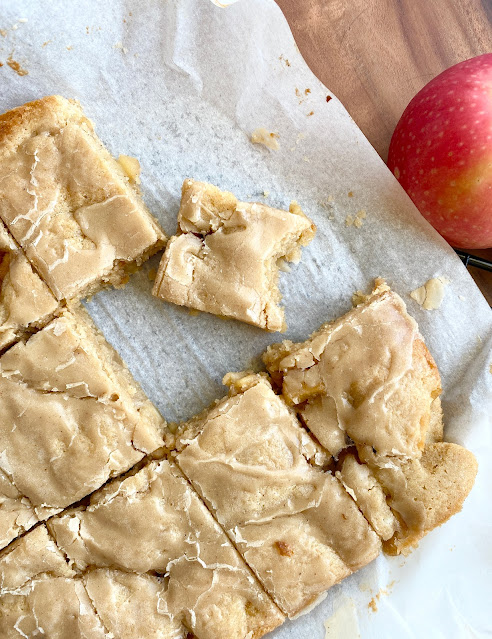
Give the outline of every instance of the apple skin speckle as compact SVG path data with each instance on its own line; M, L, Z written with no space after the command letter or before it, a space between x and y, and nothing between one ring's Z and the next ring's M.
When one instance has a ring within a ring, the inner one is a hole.
M460 63L448 69L429 82L409 103L396 127L390 144L388 166L424 216L452 246L466 248L492 248L492 52Z

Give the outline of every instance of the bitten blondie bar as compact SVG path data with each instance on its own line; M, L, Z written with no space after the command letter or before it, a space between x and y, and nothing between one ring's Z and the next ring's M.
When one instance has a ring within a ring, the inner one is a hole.
M427 532L444 522L460 509L473 484L477 470L476 460L471 452L455 444L442 442L442 424L439 397L441 390L439 373L414 320L408 314L402 299L379 279L373 292L345 316L322 327L304 343L295 344L287 341L270 347L263 357L268 370L280 388L287 403L294 407L304 423L326 450L338 460L337 474L368 520L384 541L384 550L394 554L408 552Z
M21 249L10 235L0 220L0 352L23 337L29 332L41 327L49 321L59 308L59 304L46 285L32 268Z
M55 540L82 579L94 608L107 631L119 639L175 638L222 639L258 639L282 623L285 618L260 586L235 549L175 465L165 461L151 461L136 473L121 480L115 480L93 495L87 507L67 511L49 521L48 526Z
M131 271L164 245L165 236L143 204L135 186L95 135L92 124L75 101L58 96L49 96L14 109L0 116L0 217L44 281L58 300L77 299L93 293L108 284L121 285Z
M316 226L295 206L288 212L256 203L239 202L231 193L221 191L212 185L188 179L183 184L181 205L178 217L178 234L170 239L160 264L153 291L154 296L170 302L218 315L234 318L270 331L285 331L284 311L278 304L281 296L277 285L280 260L299 261L300 247L308 244L314 237Z
M326 456L297 421L295 415L272 390L266 378L258 375L229 376L224 380L231 385L231 394L202 415L179 427L177 433L178 464L277 604L288 616L293 617L315 603L328 588L374 559L380 551L380 541L341 484L333 475L321 468Z
M6 352L0 359L0 548L39 520L43 520L92 492L112 477L126 471L148 453L162 446L163 420L135 382L119 357L81 311L75 313L66 312L24 343L18 343Z

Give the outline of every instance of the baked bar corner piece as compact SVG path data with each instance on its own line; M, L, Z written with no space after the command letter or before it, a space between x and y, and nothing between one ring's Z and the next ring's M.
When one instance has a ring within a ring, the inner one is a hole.
M286 341L269 347L263 357L268 370L281 389L283 397L294 407L307 427L335 458L343 449L355 443L360 456L400 456L415 457L421 454L431 422L431 405L441 392L440 377L437 367L420 334L415 320L408 315L403 300L381 280L377 280L374 290L344 316L324 325L305 342L296 344Z
M77 102L58 96L49 96L16 108L0 116L0 217L31 263L58 300L79 299L111 284L117 286L125 282L129 273L164 245L165 236L144 205L134 183L97 138L92 124Z
M380 541L340 482L324 466L327 456L299 423L294 413L272 389L266 377L261 375L227 375L224 381L231 386L230 394L207 411L178 428L176 461L280 609L290 617L295 617L320 601L327 589L374 559L382 549Z
M79 309L75 312L66 311L25 342L18 342L0 357L0 540L4 546L39 520L44 520L94 491L110 478L125 472L149 453L161 447L164 421L132 377L120 358L91 323L90 318Z
M300 261L300 246L306 246L314 238L315 225L305 216L297 205L286 211L272 208L263 204L239 202L233 194L221 191L213 185L188 179L183 184L181 205L178 217L178 232L169 241L160 264L153 291L155 296L169 302L218 315L236 319L270 331L282 331L286 329L283 308L278 305L281 297L277 284L281 261Z
M59 304L46 285L32 268L21 249L10 235L0 219L0 352L32 331L43 326L52 318L59 308Z
M166 460L149 462L135 473L113 481L92 496L87 507L69 510L50 520L48 525L58 545L81 576L94 607L108 632L119 639L189 638L212 639L258 639L282 623L285 618L260 586L231 543L175 465Z
M53 639L69 639L77 637L88 639L108 639L108 635L93 607L82 581L68 564L64 556L50 537L45 526L41 525L14 542L0 553L0 636L4 639L19 639L19 637L49 637Z

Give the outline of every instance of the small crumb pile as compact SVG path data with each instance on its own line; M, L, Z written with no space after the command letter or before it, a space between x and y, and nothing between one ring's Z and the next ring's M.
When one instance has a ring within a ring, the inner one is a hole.
M268 148L272 150L279 150L278 133L268 132L265 128L261 127L256 129L255 129L251 135L251 142L254 144L261 144Z
M364 222L363 221L366 217L366 211L362 209L357 212L355 216L351 215L347 215L345 220L345 224L347 227L354 226L357 228L361 228Z

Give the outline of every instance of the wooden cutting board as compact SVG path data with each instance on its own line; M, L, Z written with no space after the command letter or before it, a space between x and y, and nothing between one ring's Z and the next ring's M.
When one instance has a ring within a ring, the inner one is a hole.
M413 96L428 82L446 68L465 59L492 51L492 0L277 0L290 25L299 48L307 63L320 80L339 98L385 162L392 133L404 109ZM471 267L470 272L491 305L492 303L492 274ZM469 251L492 260L492 249L485 251Z

